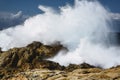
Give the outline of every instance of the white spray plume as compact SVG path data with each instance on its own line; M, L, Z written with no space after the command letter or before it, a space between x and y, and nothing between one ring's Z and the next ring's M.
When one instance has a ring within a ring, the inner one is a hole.
M50 44L56 42L54 41L59 41L65 46L69 49L69 52L65 54L64 55L61 51L58 55L51 59L48 60L50 60L58 62L62 65L67 65L71 63L79 64L83 62L98 66L98 65L104 67L102 68L107 68L120 64L120 60L119 62L120 56L120 50L117 49L117 47L110 47L108 48L103 45L102 46L103 42L106 46L108 44L107 41L107 37L109 30L108 26L110 26L109 23L111 20L110 16L108 15L109 13L103 6L96 1L94 1L80 0L82 1L76 0L74 6L70 6L68 5L60 8L60 13L55 13L57 12L53 9L48 7L40 6L39 5L39 9L43 10L45 13L41 14L39 14L26 20L23 25L19 25L13 28L9 28L0 32L0 48L1 46L3 50L6 50L15 47L19 47L24 46L32 42L33 41L39 41L45 44Z

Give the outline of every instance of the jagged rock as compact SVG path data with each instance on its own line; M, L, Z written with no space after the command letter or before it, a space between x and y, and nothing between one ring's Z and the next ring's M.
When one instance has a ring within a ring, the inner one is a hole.
M2 53L2 50L0 46L0 53Z
M58 52L59 51L62 49L65 49L62 45L58 44L54 45L56 44L52 45L43 45L42 43L34 41L34 42L30 44L25 47L20 48L16 48L10 49L7 51L2 52L2 54L0 56L0 77L4 77L3 76L17 73L21 71L26 71L30 69L40 68L44 68L52 70L56 69L57 71L57 69L60 70L64 69L64 67L59 65L60 64L50 61L44 59L49 58L55 56Z
M27 45L26 47L33 49L39 48L39 47L43 45L41 42L34 41L33 43Z
M45 59L55 56L58 52L59 50L63 49L68 50L61 45L59 43L50 45L43 45L42 43L38 42L33 42L25 47L19 48L14 48L7 51L2 52L1 49L0 60L0 79L3 80L120 80L120 66L115 67L108 69L103 69L90 65L86 63L80 64L81 65L70 64L69 66L65 67L58 64L58 63L47 60Z
M21 67L25 65L29 65L29 68L34 66L34 65L37 60L38 64L39 62L43 62L43 59L49 58L54 56L55 55L56 55L59 50L64 49L64 48L63 46L59 44L51 46L47 45L43 45L42 43L38 42L33 42L33 43L28 45L28 46L20 48L14 48L9 50L2 53L0 57L1 58L0 61L0 66L3 67L13 67L11 68Z
M83 63L79 65L81 69L86 69L91 68L95 68L95 66L85 63Z
M70 65L66 67L65 70L68 71L72 71L76 69L84 69L91 68L95 68L95 66L90 65L86 63L83 63L79 65L73 64L68 64Z

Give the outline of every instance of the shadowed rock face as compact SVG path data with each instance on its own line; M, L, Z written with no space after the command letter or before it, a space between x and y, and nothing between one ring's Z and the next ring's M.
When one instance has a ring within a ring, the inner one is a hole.
M38 42L33 42L33 43L26 46L27 47L18 48L14 48L4 52L0 51L2 52L0 58L1 58L0 61L0 66L5 68L9 67L8 68L12 67L10 68L18 68L23 66L27 66L26 65L30 67L28 68L34 68L39 66L37 65L40 64L40 65L44 63L46 64L47 62L49 63L53 63L51 62L43 59L49 58L55 56L57 52L58 52L62 49L66 49L61 45L60 44L48 46L49 45L43 45L42 43ZM44 67L42 66L44 65L40 66L39 67Z
M2 53L1 46L0 48L0 55Z
M60 64L50 61L44 59L49 58L55 56L59 51L63 49L66 50L64 46L63 48L63 46L59 44L49 45L43 45L42 43L38 42L34 41L36 42L34 42L30 44L25 47L17 48L10 49L7 51L2 52L0 48L0 77L2 77L6 75L14 74L22 71L26 71L30 69L41 68L53 70L56 69L57 71L57 69L61 70L65 68L64 67L59 65Z
M79 65L73 64L68 64L70 65L66 67L65 70L66 71L70 72L76 69L84 69L95 68L95 66L90 65L86 63L83 63Z

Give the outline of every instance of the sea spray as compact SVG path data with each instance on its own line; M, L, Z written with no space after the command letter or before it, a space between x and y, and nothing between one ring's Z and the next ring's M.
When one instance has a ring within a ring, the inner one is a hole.
M62 50L58 55L53 58L49 59L50 60L60 63L62 65L67 65L71 63L75 64L79 64L83 62L85 62L96 66L100 66L104 68L108 68L120 64L119 58L120 60L120 51L117 47L109 46L108 48L109 42L108 36L109 32L109 27L110 27L109 23L111 23L111 18L108 11L97 1L93 0L89 1L90 0L75 0L75 5L73 6L65 5L67 6L60 7L60 11L59 13L57 12L53 9L52 8L40 5L39 8L40 9L45 12L43 14L39 14L26 20L24 24L9 28L1 31L0 34L0 48L1 46L3 50L6 50L15 47L21 47L26 45L32 42L33 41L39 41L45 44L51 44L57 41L58 41L63 45L68 48L69 51L65 54L64 54Z

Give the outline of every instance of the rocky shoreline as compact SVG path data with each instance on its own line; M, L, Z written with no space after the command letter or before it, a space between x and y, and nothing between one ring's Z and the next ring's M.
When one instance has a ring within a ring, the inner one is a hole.
M43 45L42 43L38 42L34 41L36 42L34 42L30 44L25 47L9 49L8 51L2 51L0 48L0 80L120 80L120 66L115 67L108 69L103 69L90 65L86 63L81 64L79 65L71 64L68 66L67 67L59 65L58 63L47 60L45 59L55 56L60 50L64 50L63 49L67 51L67 49L59 43L54 44L50 45Z

